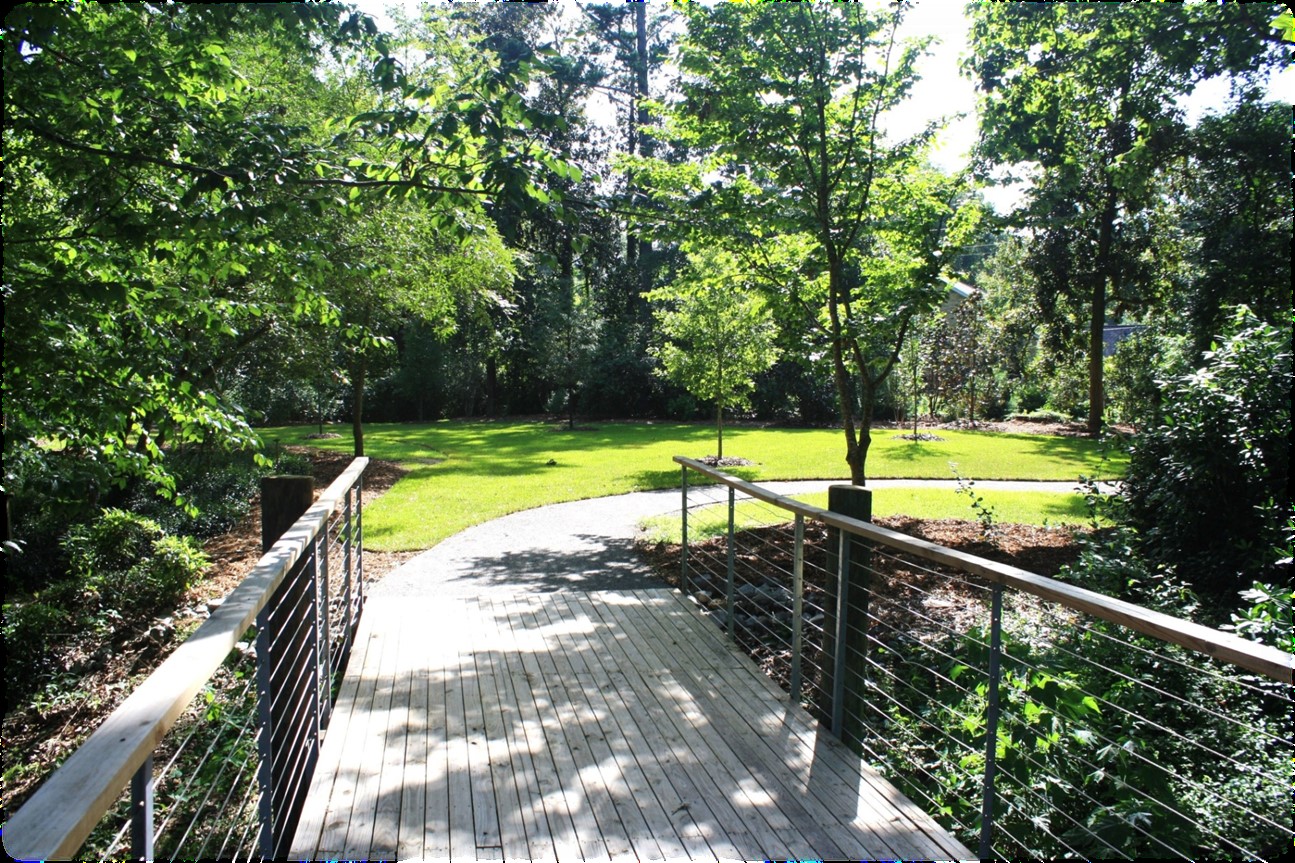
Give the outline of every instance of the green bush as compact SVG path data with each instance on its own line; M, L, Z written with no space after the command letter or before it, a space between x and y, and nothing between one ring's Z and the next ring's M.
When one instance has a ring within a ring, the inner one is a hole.
M1274 581L1273 566L1283 554L1282 526L1290 507L1289 480L1292 368L1290 329L1260 322L1243 307L1236 310L1229 333L1205 357L1204 367L1171 383L1165 391L1163 422L1135 440L1125 484L1130 522L1140 532L1140 549L1152 565L1175 570L1198 590L1231 600L1257 580Z
M1150 328L1130 334L1119 343L1113 355L1106 360L1107 407L1112 420L1130 424L1138 428L1153 427L1161 421L1163 411L1161 381L1177 377L1188 369L1184 356L1186 338L1166 335Z
M1064 423L1070 421L1070 416L1055 411L1042 409L1038 409L1027 412L1011 414L1011 419L1037 422L1044 423Z
M94 595L101 610L118 613L125 617L151 613L174 604L207 564L207 557L192 537L168 537L156 521L119 509L105 509L97 520L70 530L62 545L68 556L71 577Z
M36 690L43 679L55 671L53 647L76 628L76 611L82 600L80 589L69 581L52 587L23 602L5 602L0 627L3 638L5 656L4 675L7 710Z

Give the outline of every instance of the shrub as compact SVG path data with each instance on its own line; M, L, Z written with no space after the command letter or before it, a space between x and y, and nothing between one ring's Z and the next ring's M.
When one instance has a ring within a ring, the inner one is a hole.
M6 711L36 690L44 679L54 671L54 646L77 626L75 611L81 601L80 591L73 583L66 582L51 587L24 602L4 603L0 632L3 636L5 657L4 672Z
M1010 419L1029 421L1043 423L1063 423L1071 421L1069 416L1055 411L1043 409L1038 409L1032 411L1012 414Z
M1183 354L1186 339L1164 335L1153 329L1145 329L1131 334L1119 343L1113 355L1106 360L1107 403L1114 420L1140 428L1156 426L1161 420L1163 394L1159 385L1162 380L1174 378L1188 369Z
M252 453L201 449L193 449L168 453L168 460L177 480L177 493L196 511L187 511L141 487L127 501L125 508L154 520L169 534L186 534L201 538L216 536L232 529L250 511L250 503L259 490L260 479L271 472L306 475L312 472L308 458L272 448L266 454L273 459L273 468L258 462Z
M1229 334L1207 354L1202 368L1169 384L1164 399L1164 418L1157 428L1144 432L1134 444L1125 485L1130 522L1140 532L1140 549L1153 565L1167 567L1192 580L1196 589L1231 600L1256 580L1273 580L1272 568L1282 553L1282 523L1291 503L1288 490L1291 419L1291 332L1259 321L1243 307L1236 311Z
M97 520L71 529L64 541L64 549L68 556L71 576L95 596L100 609L128 617L150 613L174 604L207 564L206 556L193 538L167 536L156 521L119 509L105 509Z

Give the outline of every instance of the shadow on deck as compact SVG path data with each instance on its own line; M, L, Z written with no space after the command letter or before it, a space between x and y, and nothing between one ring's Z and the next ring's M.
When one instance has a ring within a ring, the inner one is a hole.
M658 589L521 593L495 589L473 597L422 599L373 597L368 605L292 849L293 859L969 859L972 854L798 707L674 591Z

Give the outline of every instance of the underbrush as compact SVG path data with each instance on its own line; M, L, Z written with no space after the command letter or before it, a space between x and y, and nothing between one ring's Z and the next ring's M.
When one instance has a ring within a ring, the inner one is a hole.
M132 493L123 508L156 520L168 533L187 535L204 539L229 531L249 510L250 502L258 495L261 478L270 474L310 474L311 468L309 458L277 448L270 453L272 467L259 464L249 453L229 453L195 448L170 455L168 462L177 478L177 494L191 505L192 509L178 506L141 487Z
M6 721L41 700L57 700L66 692L77 692L77 681L103 667L117 654L166 639L173 628L170 620L188 589L201 579L208 563L198 540L227 531L250 510L262 477L272 472L308 473L311 467L305 458L278 450L269 465L248 454L194 449L168 455L185 508L139 488L118 495L118 505L98 509L55 530L52 524L24 534L32 538L19 550L6 552L6 599L0 612L0 633L5 647L4 696Z
M259 826L255 671L251 646L254 636L250 632L180 717L154 752L154 822L159 830L154 842L156 859L234 859L255 853ZM87 858L120 859L129 851L130 795L127 790L86 841L80 853Z

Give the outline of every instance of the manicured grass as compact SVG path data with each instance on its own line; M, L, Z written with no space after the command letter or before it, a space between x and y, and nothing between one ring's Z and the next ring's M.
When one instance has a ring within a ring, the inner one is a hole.
M371 457L400 462L411 472L365 512L365 534L370 547L381 550L426 549L463 528L515 511L551 503L679 485L680 470L670 459L675 455L698 457L714 452L714 428L706 424L609 422L584 431L536 422L504 421L445 421L427 424L367 425L366 450ZM978 479L1076 480L1081 474L1114 479L1123 473L1125 457L1112 452L1108 461L1100 444L1086 439L980 432L941 431L942 443L893 440L898 431L874 429L867 467L870 478L952 478L951 461L963 477ZM843 434L840 430L751 428L726 429L725 453L758 462L752 467L731 469L732 473L751 480L847 478ZM264 439L348 451L352 445L348 427L336 427L340 439L308 441L313 426L262 429Z
M1083 495L1034 491L1005 491L976 489L984 506L993 508L994 524L1016 523L1039 525L1089 525L1091 521ZM950 518L976 520L977 514L971 509L968 497L953 490L936 488L884 488L873 491L873 516L905 515L923 519ZM720 504L689 511L689 541L697 541L725 535L727 530L727 504ZM734 514L735 528L742 529L792 521L791 513L760 501L744 501L736 504ZM641 524L650 542L679 543L681 538L680 514L673 512L643 520ZM827 492L790 496L794 499L823 508L827 507Z

